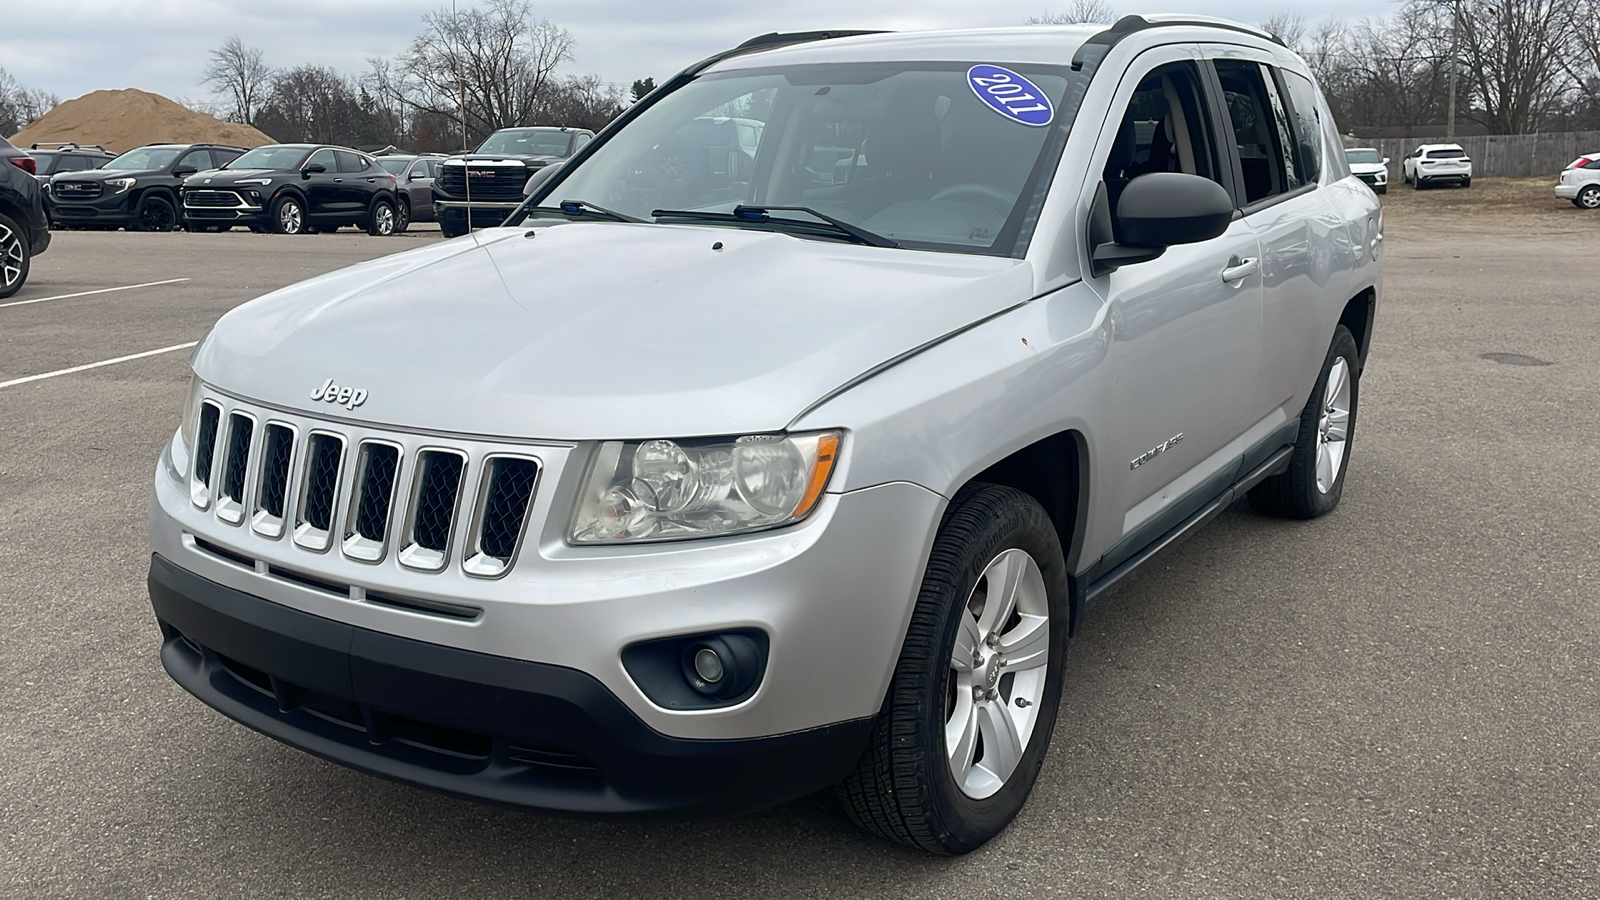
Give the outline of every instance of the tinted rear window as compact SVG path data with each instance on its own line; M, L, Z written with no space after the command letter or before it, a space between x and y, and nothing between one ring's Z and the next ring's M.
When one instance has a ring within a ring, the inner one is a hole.
M1426 154L1427 158L1434 159L1460 158L1467 156L1463 150L1455 149L1440 150L1430 151Z

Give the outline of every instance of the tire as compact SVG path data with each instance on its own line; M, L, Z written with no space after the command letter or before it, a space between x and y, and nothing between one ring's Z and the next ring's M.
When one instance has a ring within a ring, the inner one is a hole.
M1066 568L1058 536L1045 510L1030 496L1010 487L976 484L962 490L947 509L937 535L893 678L866 748L856 768L836 789L842 806L853 822L878 835L934 854L954 855L974 850L1001 832L1021 809L1039 774L1056 720L1066 653L1069 606ZM1008 569L1020 573L1009 612L986 603L990 583ZM953 763L945 734L953 724L969 762ZM992 735L1011 735L1012 753L997 752ZM982 639L989 627L1000 633L996 643ZM983 700L975 699L973 689L986 691Z
M1419 191L1424 188L1423 179L1419 176L1412 179L1412 185L1414 189Z
M1591 184L1584 187L1573 200L1574 205L1580 208L1592 210L1600 209L1600 184Z
M396 222L392 233L396 235L403 234L408 230L411 220L410 202L403 198L399 202L396 213Z
M394 234L397 218L394 206L389 200L380 198L374 203L369 215L367 223L367 233L371 236L390 236Z
M156 195L147 195L140 200L135 213L132 230L144 232L171 232L179 226L175 207L163 197Z
M1300 417L1300 425L1288 470L1264 481L1248 493L1252 507L1259 512L1282 517L1307 520L1327 514L1339 504L1349 465L1359 402L1359 350L1353 335L1344 325L1338 325L1317 380ZM1330 397L1330 375L1342 374L1342 380L1336 380Z
M0 299L11 297L23 287L29 274L31 259L31 248L26 234L16 222L8 216L0 214Z
M1375 192L1379 195L1386 195L1387 191L1387 185L1381 185L1375 188Z
M468 230L464 219L459 225L444 217L439 217L438 222L443 237L447 239L451 238L455 238L466 234Z
M280 196L272 205L271 210L273 232L280 234L299 234L308 233L304 205L296 196Z
M1462 180L1460 184L1462 188L1470 188L1472 181L1470 175Z

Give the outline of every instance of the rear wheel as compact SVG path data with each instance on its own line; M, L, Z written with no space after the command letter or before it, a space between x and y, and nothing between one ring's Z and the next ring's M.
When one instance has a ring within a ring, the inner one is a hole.
M307 231L304 209L299 200L293 196L282 196L272 206L273 231L280 234L301 234Z
M16 222L8 216L0 214L0 298L11 297L23 287L29 273L31 252L28 240Z
M393 204L386 199L379 199L374 203L368 218L367 231L370 236L389 236L395 233L396 215Z
M1340 501L1351 449L1359 397L1359 349L1351 332L1344 325L1338 325L1318 379L1302 412L1296 443L1287 470L1262 482L1248 493L1252 507L1259 512L1296 519L1310 519L1329 513Z
M1062 681L1069 613L1066 568L1057 534L1048 515L1033 497L1012 488L978 484L962 490L949 507L939 530L890 688L858 768L837 788L845 812L862 827L881 836L936 854L958 854L974 850L1001 832L1022 808L1041 768L1055 722Z
M1423 183L1423 179L1419 176L1412 178L1412 185L1415 190L1422 190L1424 186Z
M136 211L135 220L135 230L150 232L168 232L174 230L178 224L176 211L172 203L157 195L148 195L141 199Z
M1573 202L1577 207L1585 209L1600 209L1600 184L1591 184L1586 186L1578 193Z
M407 199L402 198L398 204L393 234L404 234L408 228L411 221L411 215L410 204Z
M1461 186L1464 188L1470 188L1471 186L1472 180L1470 176L1464 178L1461 182Z

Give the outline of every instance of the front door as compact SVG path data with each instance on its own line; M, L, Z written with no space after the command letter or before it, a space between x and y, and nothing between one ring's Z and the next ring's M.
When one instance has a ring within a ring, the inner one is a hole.
M339 202L340 176L337 170L337 161L332 149L319 149L306 162L305 167L316 165L324 166L324 171L308 173L302 182L307 198L307 214L313 221L336 216Z
M1263 294L1258 238L1249 224L1237 218L1223 235L1201 243L1171 247L1156 261L1131 265L1089 281L1108 300L1113 340L1108 350L1113 424L1103 445L1123 538L1099 563L1106 572L1223 493L1237 478L1259 365ZM1234 180L1220 135L1221 123L1195 47L1171 46L1142 55L1125 76L1097 146L1096 166L1113 209L1124 185L1143 174L1178 171L1211 179L1233 191Z

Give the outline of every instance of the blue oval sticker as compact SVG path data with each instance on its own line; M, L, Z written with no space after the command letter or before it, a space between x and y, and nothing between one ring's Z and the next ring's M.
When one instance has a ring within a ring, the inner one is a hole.
M1036 127L1047 126L1053 119L1053 106L1044 92L1023 76L1006 68L990 64L982 64L971 67L967 74L969 85L980 100L997 112L1021 124Z

